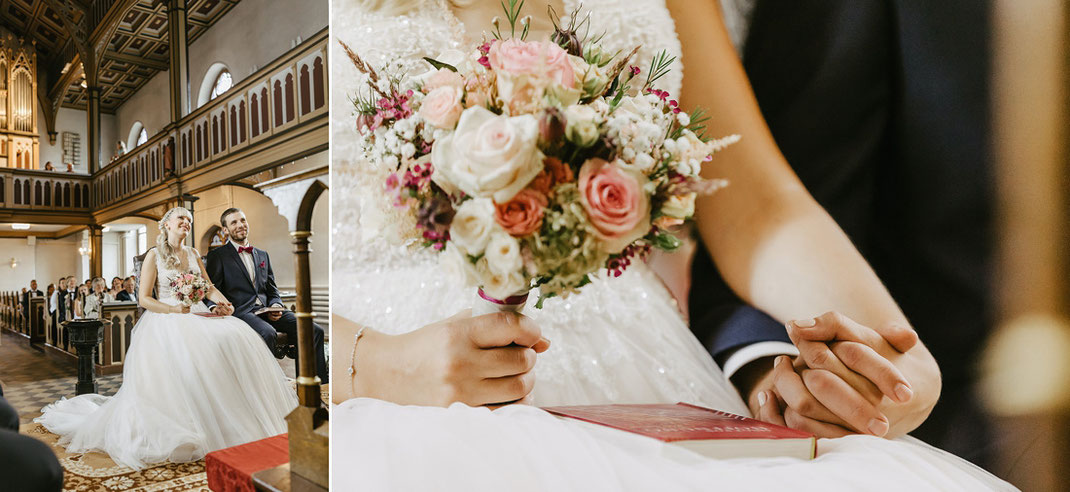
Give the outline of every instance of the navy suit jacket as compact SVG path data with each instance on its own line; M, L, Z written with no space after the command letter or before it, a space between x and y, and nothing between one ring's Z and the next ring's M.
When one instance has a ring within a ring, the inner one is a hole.
M228 243L207 253L206 267L209 277L213 283L234 306L235 310L234 315L239 316L252 312L261 307L267 307L273 304L283 305L274 277L269 256L265 251L254 248L252 254L254 262L255 281L250 279L246 267L232 243ZM255 303L259 298L260 304Z
M991 325L989 282L992 235L992 183L989 120L989 1L949 0L937 2L830 0L757 0L742 60L761 110L784 156L813 196L839 224L877 272L942 367L945 384L971 380L973 363ZM690 303L692 329L722 365L731 350L759 341L789 341L781 324L740 300L726 285L704 248L700 248L693 264Z

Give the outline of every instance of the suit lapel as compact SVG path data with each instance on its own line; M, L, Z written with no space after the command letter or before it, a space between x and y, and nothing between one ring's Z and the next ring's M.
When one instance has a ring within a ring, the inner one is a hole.
M255 291L255 285L248 275L248 271L237 250L233 243L226 247L228 247L230 251L229 254L232 259L236 265L242 273L241 277L247 280L252 285Z
M259 266L261 262L260 256L260 252L258 249L254 248L252 252L253 262L254 277L256 281L253 286L259 285L259 276L260 270Z

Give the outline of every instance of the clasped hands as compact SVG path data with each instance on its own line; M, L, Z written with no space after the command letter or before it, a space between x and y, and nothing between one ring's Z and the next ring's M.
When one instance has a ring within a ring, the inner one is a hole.
M754 362L749 369L753 374L741 389L755 418L812 433L819 437L838 437L858 433L891 438L900 436L914 429L928 416L939 394L940 378L937 366L912 329L898 325L883 327L880 332L833 311L813 319L794 321L786 325L789 336L800 352L799 357L778 356Z
M221 302L217 302L211 307L211 312L218 315L225 316L231 315L235 312L233 305L228 301Z

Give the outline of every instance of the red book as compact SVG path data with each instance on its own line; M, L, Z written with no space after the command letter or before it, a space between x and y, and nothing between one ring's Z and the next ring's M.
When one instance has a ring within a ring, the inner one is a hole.
M226 316L210 312L198 312L196 313L192 313L199 316L209 318L221 318Z
M816 455L816 437L812 434L720 411L683 403L671 404L626 404L547 407L542 409L556 415L638 434L681 446L711 458L772 457L791 457L803 459L813 459Z

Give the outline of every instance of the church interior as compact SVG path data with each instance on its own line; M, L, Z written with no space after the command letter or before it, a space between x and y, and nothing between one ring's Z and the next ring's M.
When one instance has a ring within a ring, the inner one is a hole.
M78 336L62 320L94 317L79 304L99 277L112 299L135 287L141 259L157 243L158 222L170 207L185 206L194 216L187 242L203 256L228 243L228 233L220 223L220 213L235 206L246 213L249 243L270 255L276 284L285 307L329 331L327 286L329 243L327 76L328 2L255 0L0 0L0 231L2 336L0 340L0 385L3 397L18 413L21 433L46 441L56 453L64 469L66 490L202 490L207 484L205 460L134 470L114 464L105 453L67 454L54 436L32 421L48 403L76 394L76 382L88 376L79 370ZM95 316L104 322L96 344L84 358L96 393L112 396L122 384L123 362L140 312L135 300L103 302ZM322 476L326 478L326 431L318 428L326 412L316 395L328 393L313 374L305 378L295 363L298 340L278 338L275 356L301 397L305 428L322 436ZM57 310L55 291L74 290L74 300Z

